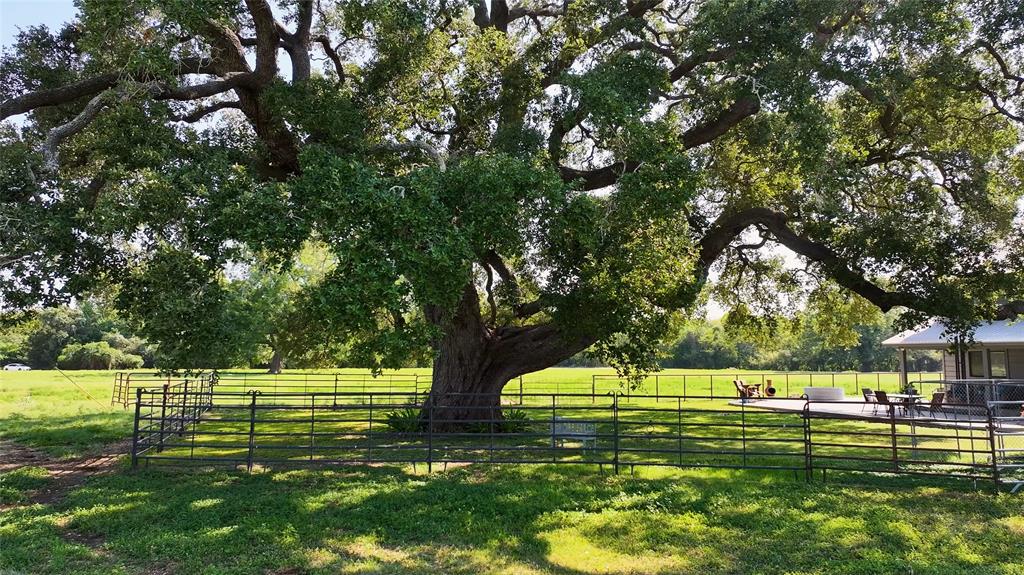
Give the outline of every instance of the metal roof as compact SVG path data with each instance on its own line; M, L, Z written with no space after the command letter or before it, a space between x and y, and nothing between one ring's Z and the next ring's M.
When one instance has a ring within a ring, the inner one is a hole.
M882 346L893 347L935 349L946 349L955 343L948 337L943 334L945 327L942 322L936 322L928 326L917 330L912 330L898 334L883 341ZM1001 320L981 324L975 329L974 340L977 345L992 346L1001 345L1024 346L1024 320Z

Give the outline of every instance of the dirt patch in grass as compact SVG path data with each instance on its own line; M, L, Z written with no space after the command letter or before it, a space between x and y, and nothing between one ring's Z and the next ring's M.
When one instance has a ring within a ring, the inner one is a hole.
M39 450L0 440L0 474L15 471L22 468L31 467L44 469L48 474L47 480L43 486L29 493L27 504L51 504L62 499L67 492L80 485L91 476L110 473L116 470L119 459L128 452L129 441L122 441L104 446L98 453L71 459L61 459L55 458Z
M106 539L99 535L85 534L69 529L65 529L61 532L61 536L67 541L89 547L99 552Z

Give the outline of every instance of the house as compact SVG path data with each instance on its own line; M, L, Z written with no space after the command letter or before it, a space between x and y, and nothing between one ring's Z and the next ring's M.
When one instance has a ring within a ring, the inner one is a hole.
M943 355L942 379L949 384L947 389L963 400L973 403L980 400L1009 399L1008 395L1017 396L1024 380L1024 318L1013 320L1002 320L985 323L977 327L970 343L945 334L945 327L940 321L923 328L902 333L883 341L881 345L899 349L901 380L905 385L907 379L906 353L910 349L940 350ZM1016 380L1012 385L1008 380Z

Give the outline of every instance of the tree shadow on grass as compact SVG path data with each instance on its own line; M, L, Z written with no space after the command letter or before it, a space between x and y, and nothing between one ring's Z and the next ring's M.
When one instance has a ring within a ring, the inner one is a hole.
M0 438L43 451L52 456L60 458L77 457L97 451L103 446L131 436L132 414L127 412L104 412L55 417L27 417L15 414L5 418L0 418Z
M819 571L827 560L830 572L997 573L995 566L1020 562L1012 518L1024 514L1024 504L1017 499L931 488L875 487L799 482L757 472L693 471L642 472L639 477L602 475L588 467L510 466L493 468L471 467L425 476L387 467L281 471L247 475L234 472L142 472L95 478L64 501L58 511L41 506L17 510L0 529L13 558L0 566L21 569L16 550L24 545L49 558L58 552L39 549L39 540L59 538L60 528L99 538L115 562L131 565L173 565L176 572L261 573L287 572L420 573L486 573L527 572L562 573L750 572L771 573Z

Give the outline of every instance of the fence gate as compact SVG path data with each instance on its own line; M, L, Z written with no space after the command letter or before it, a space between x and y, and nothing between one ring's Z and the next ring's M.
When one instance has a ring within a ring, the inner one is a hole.
M996 479L1000 484L1008 487L1012 493L1024 489L1024 401L994 401L988 403L993 414L991 436L994 469L996 474Z
M118 372L115 374L111 405L118 405L127 406L129 399L129 388L128 390L130 374L123 372Z

